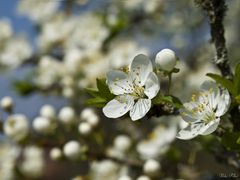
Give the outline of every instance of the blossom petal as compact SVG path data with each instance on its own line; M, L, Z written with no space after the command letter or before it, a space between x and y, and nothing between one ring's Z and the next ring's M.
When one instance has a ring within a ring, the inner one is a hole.
M203 117L203 113L201 113L197 111L193 110L197 108L198 108L198 104L194 102L187 102L189 103L185 103L183 104L184 108L181 108L180 111L182 117L185 121L190 123L202 118Z
M217 128L219 124L220 120L220 118L217 118L216 120L209 122L206 126L202 127L200 134L203 135L208 135L215 131Z
M231 103L231 99L228 91L227 90L223 90L217 101L218 102L217 107L216 116L220 117L221 116L225 114L228 110L230 106Z
M150 72L145 83L145 90L144 92L148 97L150 99L154 98L157 94L160 88L160 84L158 80L158 78L154 72Z
M204 98L207 98L208 100L210 108L211 107L215 108L217 106L217 102L216 100L218 97L220 93L218 85L215 82L211 81L206 81L201 85L201 89L204 91L207 91L207 93L204 93L208 96Z
M118 96L114 99L107 103L103 109L103 112L106 117L111 118L117 118L122 116L128 112L132 108L134 104L134 100L131 96L125 95L122 95Z
M139 85L144 86L148 76L151 71L152 73L153 69L152 64L150 59L146 56L142 54L138 55L133 59L133 60L130 66L130 72L132 77L135 84Z
M129 78L128 74L125 73L121 71L109 71L107 74L107 83L111 91L116 95L120 95L126 93L131 93L133 91L132 87L132 83L130 79Z
M199 135L200 130L204 125L205 124L199 122L199 121L197 122L189 124L186 128L185 128L179 131L176 137L179 139L181 139L186 140L191 139L197 136L198 135Z
M133 121L140 119L145 116L150 109L151 107L151 100L149 99L139 99L130 111L130 116Z

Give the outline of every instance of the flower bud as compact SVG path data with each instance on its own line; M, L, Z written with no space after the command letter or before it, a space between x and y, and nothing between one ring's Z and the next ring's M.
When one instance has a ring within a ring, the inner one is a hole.
M55 119L56 117L56 113L55 108L51 105L45 105L41 107L40 111L40 115L43 117L50 119Z
M52 124L51 126L51 121L48 119L44 117L36 117L33 121L33 129L37 132L41 134L46 134L44 135L51 133L53 129Z
M86 120L88 123L94 127L98 125L99 121L99 117L95 114L92 114L94 115L88 117Z
M153 176L159 173L158 171L159 171L161 167L159 162L153 159L149 159L151 160L147 160L145 163L143 169L145 174L146 173L148 175Z
M117 136L114 140L114 147L118 150L123 151L123 152L128 150L130 148L131 144L131 140L128 136L124 135L121 135Z
M177 56L176 58L175 52L169 49L165 49L161 50L161 51L157 53L155 60L156 65L162 70L168 71L172 71L174 68L176 64Z
M119 177L119 179L117 180L132 180L132 178L130 176L126 175Z
M140 176L136 179L139 180L151 180L148 176L143 175L141 176Z
M11 97L7 96L6 96L2 98L0 102L0 106L6 111L11 111L13 105L13 101Z
M91 125L89 123L85 122L81 123L80 123L78 127L78 129L79 133L83 135L87 135L91 133L92 129Z
M81 151L81 147L79 143L79 142L73 140L68 142L64 145L64 146L63 150L64 154L68 159L73 160L77 160L79 158Z
M68 107L64 107L60 110L59 115L59 119L63 124L68 125L73 124L75 120L75 113L73 109L74 108Z
M3 129L5 134L6 135L13 140L18 142L24 139L28 135L29 129L29 125L28 120L25 115L19 114L14 114L16 115L9 116L7 120L4 123Z
M84 120L85 120L94 115L96 114L94 113L93 109L89 108L84 108L86 109L83 109L80 115L80 118Z
M53 148L52 150L51 148L50 154L50 158L53 160L58 160L62 157L62 153L61 149L57 148Z

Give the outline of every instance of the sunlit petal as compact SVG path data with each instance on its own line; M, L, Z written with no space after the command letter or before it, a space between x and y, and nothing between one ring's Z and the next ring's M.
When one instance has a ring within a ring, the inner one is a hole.
M128 112L133 107L134 103L134 99L130 96L126 95L121 95L123 96L119 96L107 103L105 107L103 108L103 112L106 117L113 118L117 118L122 116Z
M133 121L143 118L147 113L150 110L151 106L151 100L149 99L139 99L130 111L130 116Z

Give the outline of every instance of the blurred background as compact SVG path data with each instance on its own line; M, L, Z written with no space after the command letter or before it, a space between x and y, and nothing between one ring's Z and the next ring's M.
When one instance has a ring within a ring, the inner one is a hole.
M23 0L0 1L0 99L10 95L14 102L14 110L10 113L26 115L30 123L38 116L41 108L45 105L51 105L57 113L64 107L69 106L74 109L77 117L87 107L84 102L89 97L84 88L96 88L96 78L103 77L111 69L121 69L128 65L137 54L147 54L153 62L158 51L164 48L169 48L175 51L180 60L177 65L181 72L174 74L171 93L180 98L183 102L189 99L189 94L195 91L204 80L209 79L205 76L207 72L219 73L212 63L215 55L214 48L211 42L210 31L208 21L201 9L195 5L193 0L172 1L154 0ZM199 147L198 141L184 142L176 142L174 138L162 144L165 148L170 149L167 154L174 153L173 157L161 158L163 155L156 155L157 159L163 159L163 174L152 179L160 179L166 178L203 179L213 179L217 174L235 172L232 168L218 162L214 156L206 150L211 143L215 141L214 136L207 139L199 139L207 148ZM115 121L104 118L100 109L93 109L100 121L96 131L106 142L95 149L106 147L107 142L111 147L114 137L120 134L127 134L133 142L133 147L138 144L138 140L148 137L149 133L154 133L154 126L163 120L153 119L150 123L145 119L140 123L133 124L127 117L119 121ZM20 176L20 179L70 179L78 175L87 174L89 168L96 174L101 165L90 165L87 158L82 163L61 161L56 163L49 159L48 154L51 148L46 142L45 151L47 162L44 172L40 177L28 176ZM234 0L227 0L228 10L224 22L226 39L230 62L232 68L238 62L240 53L238 49L240 41L239 35L240 25L238 18L240 14L240 1ZM0 119L3 123L9 116L4 110L0 110ZM39 137L35 134L40 144L50 136ZM166 79L161 78L162 90L166 89ZM90 179L104 179L99 175L90 175ZM132 175L133 179L142 173L138 169ZM76 135L66 135L68 140L72 138L79 139ZM105 179L119 179L108 175ZM95 143L90 143L89 147L95 148ZM68 130L61 131L64 135L69 133ZM169 136L160 131L162 137ZM169 164L174 164L172 168L168 169ZM139 152L141 157L147 154ZM6 141L3 135L2 142ZM135 154L133 149L130 154ZM170 148L172 142L174 148ZM34 144L33 139L30 144ZM23 143L25 148L27 143Z

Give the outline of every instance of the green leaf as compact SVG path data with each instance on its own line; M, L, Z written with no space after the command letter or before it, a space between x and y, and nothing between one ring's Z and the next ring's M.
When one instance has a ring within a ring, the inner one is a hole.
M85 102L86 104L87 105L96 106L97 107L101 107L105 106L106 102L107 103L106 99L104 99L100 97L98 97L89 99Z
M172 105L177 108L181 108L182 106L182 102L176 97L170 95L166 96L163 95L159 93L152 101L152 103L156 105L157 104L168 104Z
M222 144L227 148L230 150L233 150L240 151L240 144L238 143L240 135L240 132L228 132L224 134L221 140Z
M105 98L103 99L109 100L113 99L115 97L110 91L107 84L106 83L106 79L97 79L97 89L98 87L100 97Z
M234 95L236 95L236 91L235 91L233 82L227 79L226 79L223 77L219 75L211 73L208 73L207 76L211 77L213 79L218 83L224 87L230 92Z
M98 90L97 89L89 88L85 88L85 91L89 94L94 97L99 97L100 95Z
M237 144L240 144L240 135L237 140Z
M37 86L32 83L25 81L14 81L13 84L14 87L17 92L18 93L23 96L28 95L32 93L37 90Z
M240 63L238 64L237 65L235 69L235 72L233 80L234 84L234 88L236 92L237 96L238 95L240 94Z
M240 95L239 95L235 97L236 102L239 104L240 104Z

